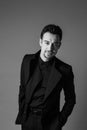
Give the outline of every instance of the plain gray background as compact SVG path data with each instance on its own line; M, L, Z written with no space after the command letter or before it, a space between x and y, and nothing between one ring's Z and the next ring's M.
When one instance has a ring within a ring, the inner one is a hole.
M63 129L64 130L86 130L87 128L87 103L86 99L87 87L87 81L86 77L87 73L87 58L86 54L87 46L87 1L85 0L23 0L25 1L19 0L0 0L0 130L20 130L20 125L15 125L15 120L17 115L18 109L18 95L20 79L20 68L23 56L27 53L33 53L39 50L39 44L38 44L40 32L44 26L50 23L52 23L60 25L63 30L63 36L62 45L57 55L57 57L70 64L73 66L73 70L75 77L74 81L75 83L75 87L77 98L77 104L76 104L73 112L68 121ZM63 97L63 93L62 91L61 98L61 107L64 101Z

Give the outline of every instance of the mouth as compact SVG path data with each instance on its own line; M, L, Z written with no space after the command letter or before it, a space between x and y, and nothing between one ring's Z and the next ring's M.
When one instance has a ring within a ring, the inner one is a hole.
M50 55L52 54L52 51L46 51L47 54Z
M46 51L47 54L51 55L55 53L55 51Z
M48 57L49 57L53 56L54 52L52 51L46 51L47 58Z

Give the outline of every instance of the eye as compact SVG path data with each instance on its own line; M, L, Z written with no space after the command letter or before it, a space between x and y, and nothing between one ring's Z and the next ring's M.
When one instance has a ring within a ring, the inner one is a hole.
M54 44L53 42L54 47L57 47L58 45L59 44L55 42Z
M43 42L47 45L49 45L49 41L45 41Z
M60 43L56 42L54 44L55 47L58 47Z

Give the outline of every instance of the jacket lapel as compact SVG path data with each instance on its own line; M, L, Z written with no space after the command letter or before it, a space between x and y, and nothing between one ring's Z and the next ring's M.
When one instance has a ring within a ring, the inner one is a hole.
M40 52L39 50L37 54L36 52L36 56L35 54L31 61L30 67L31 68L29 69L34 71L33 74L28 82L26 86L26 103L30 103L29 102L35 89L38 84L42 79L42 75L38 65L37 62L38 57L40 53ZM55 87L56 85L60 80L62 76L62 75L58 70L56 67L56 65L55 60L52 66L51 72L47 83L47 86L45 94L44 101L46 100L49 95ZM58 67L58 64L57 65Z
M52 68L48 81L46 90L44 100L45 102L46 99L52 91L56 85L60 80L62 76L62 74L57 70L55 66L55 62L54 61Z
M27 101L26 99L27 103L29 102L34 91L39 82L41 81L42 77L39 67L40 66L37 66L34 73L32 77L28 83L26 87L27 87L26 91L26 95Z
M34 91L39 82L42 80L42 76L37 62L38 60L38 58L40 51L35 55L34 56L31 61L30 65L30 69L33 73L33 74L30 78L30 79L27 84L26 87L26 103L30 103L29 102Z

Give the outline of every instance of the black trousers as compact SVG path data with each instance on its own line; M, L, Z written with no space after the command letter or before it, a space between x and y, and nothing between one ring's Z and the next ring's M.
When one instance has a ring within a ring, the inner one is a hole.
M41 122L41 115L38 115L30 113L29 116L29 117L25 124L22 125L22 130L43 130Z
M28 121L27 119L26 123L21 126L21 130L62 130L62 128L58 128L50 127L49 129L49 126L45 125L46 126L42 125L41 120L41 115L38 115L30 113L29 116Z

